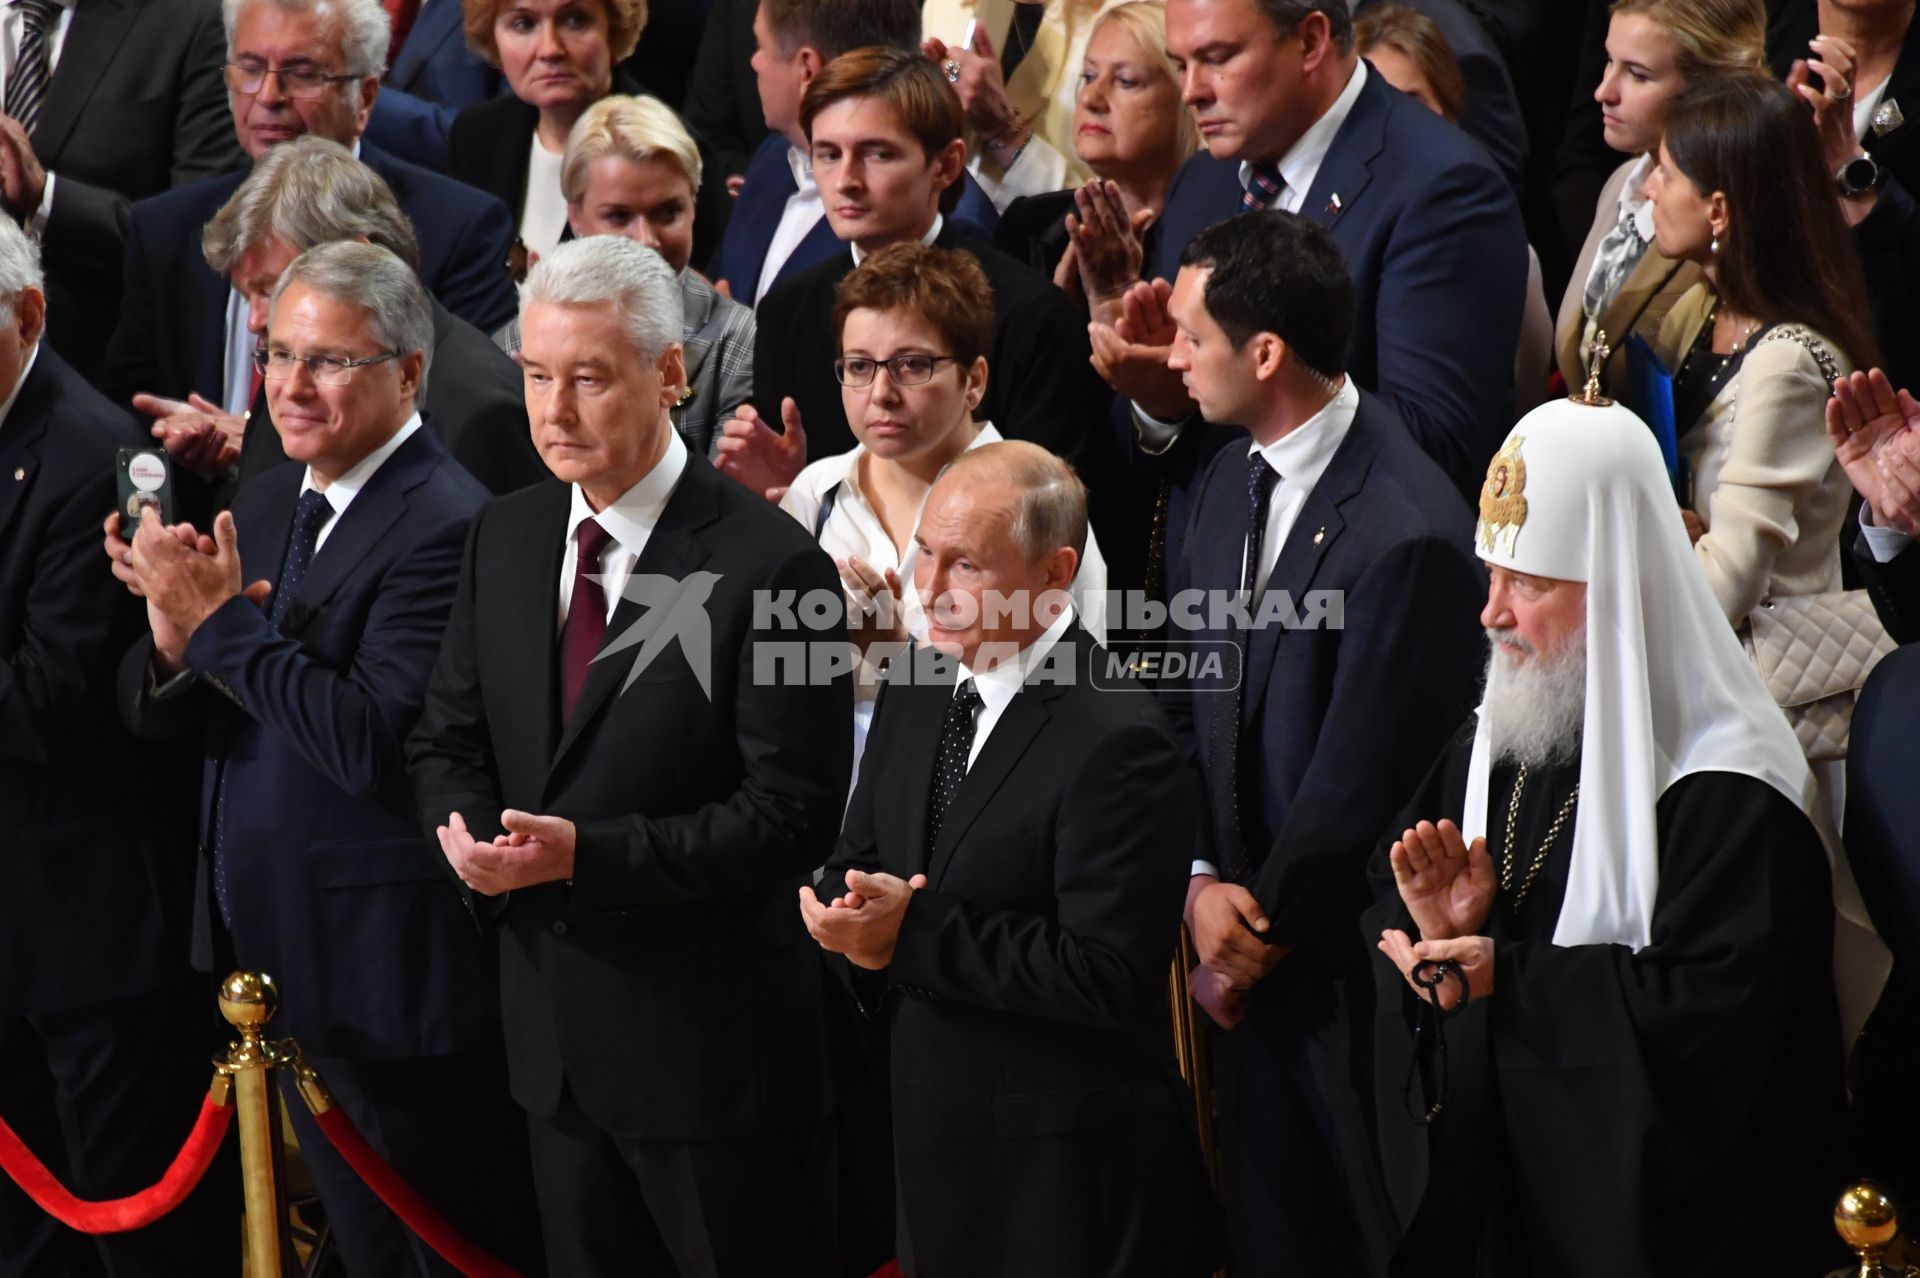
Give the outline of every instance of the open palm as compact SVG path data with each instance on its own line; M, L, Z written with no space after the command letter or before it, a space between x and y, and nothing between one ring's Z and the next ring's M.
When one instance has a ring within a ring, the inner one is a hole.
M1827 429L1838 461L1873 512L1874 522L1913 534L1920 531L1920 523L1906 502L1894 500L1885 481L1882 451L1909 435L1920 434L1920 404L1904 389L1896 391L1882 370L1856 372L1835 382L1826 410Z
M1478 934L1491 910L1498 884L1484 838L1476 838L1469 847L1452 821L1422 822L1402 834L1389 853L1398 891L1424 940L1441 940Z

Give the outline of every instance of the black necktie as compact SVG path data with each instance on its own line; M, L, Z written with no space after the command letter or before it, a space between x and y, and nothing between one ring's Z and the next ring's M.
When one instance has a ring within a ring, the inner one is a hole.
M936 845L945 815L967 771L975 727L975 712L984 704L970 677L959 684L943 718L930 801L926 850L930 858Z
M310 490L301 494L297 504L287 551L271 601L269 619L277 627L287 611L290 600L311 562L319 533L333 513L331 505L321 492ZM232 913L228 877L228 860L223 849L224 802L226 795L224 777L226 763L223 759L215 782L212 845L213 876L216 898L222 920L231 926Z
M28 135L32 135L46 96L51 73L48 38L54 15L58 7L56 0L14 0L21 14L22 26L17 56L8 76L4 100L5 113L16 121Z
M1239 651L1241 674L1232 697L1217 697L1209 734L1209 789L1219 846L1220 870L1227 881L1244 884L1251 880L1254 868L1241 831L1238 753L1241 714L1249 674L1247 657L1249 649L1247 632L1234 624L1231 637ZM1262 455L1255 453L1249 457L1247 521L1242 586L1249 613L1254 610L1263 538L1273 487L1279 477Z
M299 496L287 550L274 591L269 619L277 626L286 614L293 595L308 569L316 550L319 533L334 512L324 493L308 489Z

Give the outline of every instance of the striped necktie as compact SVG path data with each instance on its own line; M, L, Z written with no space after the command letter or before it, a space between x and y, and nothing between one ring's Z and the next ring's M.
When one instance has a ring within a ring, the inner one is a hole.
M49 41L50 29L58 7L57 0L13 0L21 15L22 25L17 56L7 78L4 100L4 113L15 120L30 137L33 133L48 91L51 73Z
M1242 212L1252 212L1276 207L1276 203L1287 187L1276 164L1249 164L1245 179L1245 186L1241 206Z

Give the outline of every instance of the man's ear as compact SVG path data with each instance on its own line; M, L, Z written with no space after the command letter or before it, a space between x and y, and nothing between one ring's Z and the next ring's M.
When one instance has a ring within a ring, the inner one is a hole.
M943 192L960 180L965 168L967 157L965 141L961 139L954 139L934 157L935 187L936 192Z
M796 54L801 83L803 88L822 71L828 60L817 49L803 44Z
M682 343L674 342L669 345L656 362L656 369L662 380L662 407L670 409L679 403L687 387L687 378Z

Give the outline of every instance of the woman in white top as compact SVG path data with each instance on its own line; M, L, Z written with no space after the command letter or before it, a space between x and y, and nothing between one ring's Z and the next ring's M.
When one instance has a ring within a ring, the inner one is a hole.
M1763 0L1614 0L1606 39L1607 65L1593 96L1601 105L1605 141L1629 157L1609 179L1599 197L1596 218L1579 255L1559 310L1554 337L1557 368L1572 390L1583 385L1592 344L1603 330L1611 351L1603 384L1616 392L1626 384L1625 338L1635 330L1651 341L1672 305L1702 279L1698 265L1674 260L1653 247L1653 218L1643 188L1673 100L1691 84L1713 76L1740 73L1765 74L1766 15Z
M847 420L858 442L852 451L808 464L781 498L781 506L810 530L834 559L849 594L850 633L863 653L856 694L856 769L878 691L878 663L908 641L924 639L928 628L912 583L918 547L914 539L925 497L942 468L965 451L1002 439L993 426L972 417L986 390L993 319L992 292L973 255L911 243L890 246L869 256L838 285L831 321L840 334L837 368ZM1091 530L1071 593L1082 624L1097 641L1104 637L1105 565Z

